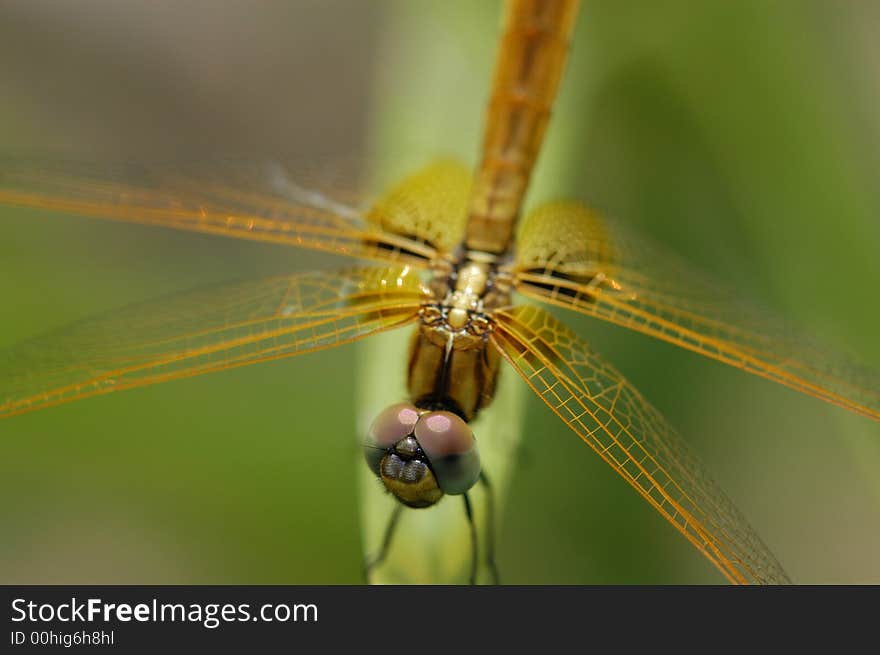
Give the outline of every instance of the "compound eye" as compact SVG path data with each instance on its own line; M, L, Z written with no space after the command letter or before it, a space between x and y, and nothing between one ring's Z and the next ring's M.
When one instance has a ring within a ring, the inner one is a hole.
M373 422L369 431L368 442L364 446L364 453L368 466L379 477L381 462L387 450L406 437L411 435L415 424L419 416L418 410L411 403L399 403L388 408L381 412Z
M381 412L373 422L369 432L369 437L375 445L386 449L391 447L406 436L411 435L419 417L419 411L410 403L400 403L391 406Z
M422 414L415 426L415 437L429 461L439 485L444 492L452 495L465 493L476 483L480 474L480 464L476 441L470 428L458 415L444 411L432 411Z

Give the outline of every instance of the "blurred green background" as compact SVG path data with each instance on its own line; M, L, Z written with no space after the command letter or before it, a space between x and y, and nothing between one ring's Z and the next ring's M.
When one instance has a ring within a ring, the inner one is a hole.
M741 291L874 369L880 369L880 184L880 7L872 3L782 1L620 2L584 2L568 69L530 201L573 196L629 222ZM0 152L88 160L207 160L219 156L334 159L366 152L363 176L383 180L441 154L475 161L500 12L495 2L279 2L201 2L82 0L76 6L44 0L0 2ZM360 583L360 549L355 438L356 348L346 348L83 401L0 422L0 583ZM696 449L796 582L880 583L880 428L878 424L664 344L580 317L571 323L654 402ZM213 282L338 265L341 261L280 247L0 208L0 347L115 306ZM714 569L535 399L529 399L521 448L499 535L498 557L505 583L721 583Z

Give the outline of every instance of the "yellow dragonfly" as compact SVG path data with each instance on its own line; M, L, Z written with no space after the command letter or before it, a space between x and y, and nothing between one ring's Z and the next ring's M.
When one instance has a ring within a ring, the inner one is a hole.
M575 203L546 203L518 219L562 74L579 4L574 0L509 0L486 117L481 160L475 174L453 161L437 161L405 178L367 209L328 191L303 186L282 166L217 165L213 170L134 166L115 169L7 162L0 171L0 203L307 248L381 263L237 283L137 305L8 350L0 360L0 417L5 418L81 398L334 347L386 331L409 327L408 398L378 413L364 450L369 467L400 503L391 518L383 547L367 569L381 565L402 507L429 507L448 495L460 495L470 516L469 490L488 482L469 423L490 403L502 368L515 371L541 400L728 579L736 583L786 583L784 570L691 451L649 402L579 336L538 304L516 304L513 294L594 317L670 342L880 421L880 380L798 338L787 326L751 309L734 295L619 225Z

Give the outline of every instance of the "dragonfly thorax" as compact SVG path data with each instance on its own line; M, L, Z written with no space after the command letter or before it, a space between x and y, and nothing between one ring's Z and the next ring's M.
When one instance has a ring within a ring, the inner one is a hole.
M434 275L430 287L433 293L433 300L425 304L421 315L423 323L453 335L485 336L491 328L491 311L510 302L510 277L505 268L497 266L496 257L471 250L456 263L444 261L434 267Z
M411 401L420 408L450 411L465 421L471 421L480 409L488 405L494 393L500 355L488 342L494 327L493 311L510 303L510 275L505 266L498 266L497 257L470 251L454 261L443 260L436 263L430 285L431 297L425 301L420 310L421 322L411 343L408 367L408 390Z

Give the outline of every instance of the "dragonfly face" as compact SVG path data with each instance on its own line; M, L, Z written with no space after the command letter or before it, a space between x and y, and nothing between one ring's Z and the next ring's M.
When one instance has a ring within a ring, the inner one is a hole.
M466 493L480 477L480 462L475 439L472 432L462 418L452 412L421 409L410 403L401 403L387 408L376 419L370 429L369 442L365 447L366 463L393 495L405 505L414 508L428 507L439 501L444 493L454 495Z

